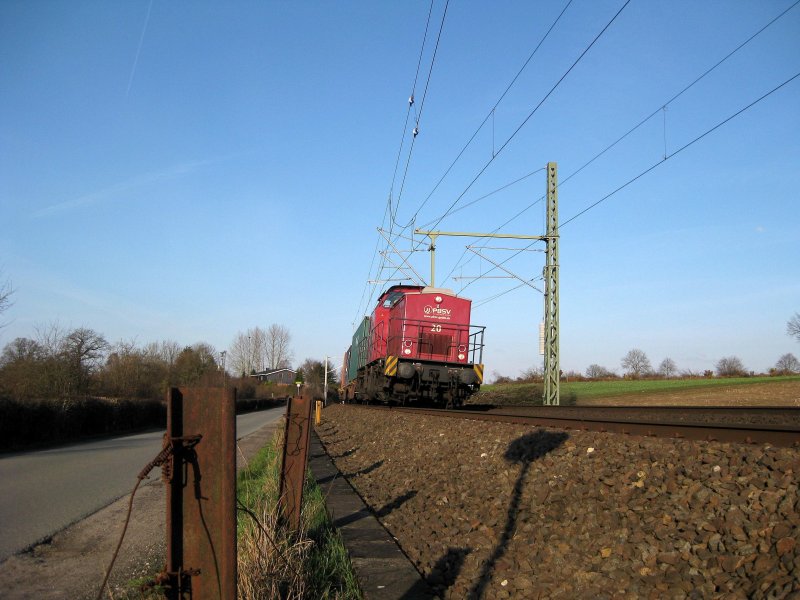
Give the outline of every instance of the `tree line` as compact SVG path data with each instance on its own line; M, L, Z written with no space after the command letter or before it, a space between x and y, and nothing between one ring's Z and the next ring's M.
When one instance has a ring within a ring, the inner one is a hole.
M749 376L754 373L747 369L740 358L736 356L722 357L716 364L714 370L706 370L701 373L688 369L679 370L674 360L668 357L664 358L654 370L644 350L633 348L621 358L622 376L617 371L598 364L591 364L584 373L574 371L562 372L561 377L568 380L593 379L610 379L623 377L632 379L654 377L669 379L677 377L685 378L706 377L734 377ZM774 366L770 368L768 374L772 376L791 375L800 374L800 361L791 353L786 353L777 360ZM543 370L541 366L534 366L524 371L516 380L495 371L492 375L494 383L525 382L543 381ZM800 343L800 311L787 320L786 333Z
M220 385L226 381L238 388L240 399L285 395L294 391L277 390L248 376L258 371L290 367L292 358L291 334L286 326L275 324L267 328L254 327L236 334L228 350L218 351L209 343L198 342L186 347L171 339L140 345L133 341L108 342L104 335L88 327L66 329L55 323L35 327L34 336L17 338L6 344L0 353L0 396L19 401L38 399L60 399L86 397L139 399L161 399L169 386ZM321 399L326 377L330 394L335 392L338 381L333 363L329 363L327 376L324 362L308 357L298 369L298 376L304 383L306 392Z
M187 347L170 340L150 343L142 346L130 341L121 341L111 345L103 335L86 326L68 330L55 323L37 327L34 338L17 338L6 345L0 354L0 393L16 400L50 398L65 398L90 396L136 398L162 398L166 388L175 385L192 385L219 380L222 376L218 363L218 354L210 344L201 341Z

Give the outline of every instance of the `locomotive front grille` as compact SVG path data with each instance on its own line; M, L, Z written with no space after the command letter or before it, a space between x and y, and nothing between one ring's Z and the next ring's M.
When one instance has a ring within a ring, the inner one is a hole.
M447 356L453 346L453 336L440 333L422 332L418 341L420 354Z

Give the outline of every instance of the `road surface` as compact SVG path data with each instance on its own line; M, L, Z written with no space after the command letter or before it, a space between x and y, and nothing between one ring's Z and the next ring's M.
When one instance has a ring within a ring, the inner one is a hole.
M67 526L95 512L131 491L141 470L161 450L163 430L64 446L46 450L5 455L0 455L0 561L41 541ZM241 438L265 425L275 422L286 412L284 407L237 415L237 438ZM160 469L151 472L150 479L160 477Z

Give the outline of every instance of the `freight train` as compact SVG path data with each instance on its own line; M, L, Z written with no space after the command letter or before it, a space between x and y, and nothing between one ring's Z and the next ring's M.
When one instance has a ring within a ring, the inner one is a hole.
M340 395L343 402L378 402L403 405L418 403L430 403L448 408L457 408L472 394L478 390L483 381L482 359L484 327L470 324L471 300L459 297L449 289L407 285L394 285L381 295L372 314L364 319L357 328L343 360Z

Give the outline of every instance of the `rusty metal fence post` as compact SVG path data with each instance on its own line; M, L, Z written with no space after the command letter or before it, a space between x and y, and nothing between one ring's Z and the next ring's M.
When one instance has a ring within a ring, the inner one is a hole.
M171 465L165 474L167 479L167 566L166 571L167 597L173 599L231 599L236 597L236 454L235 389L213 388L171 388L167 400L167 435L173 451Z
M279 500L282 513L293 529L298 530L300 523L303 487L306 471L311 425L311 400L303 397L295 397L288 400L287 407L283 453L279 492Z

